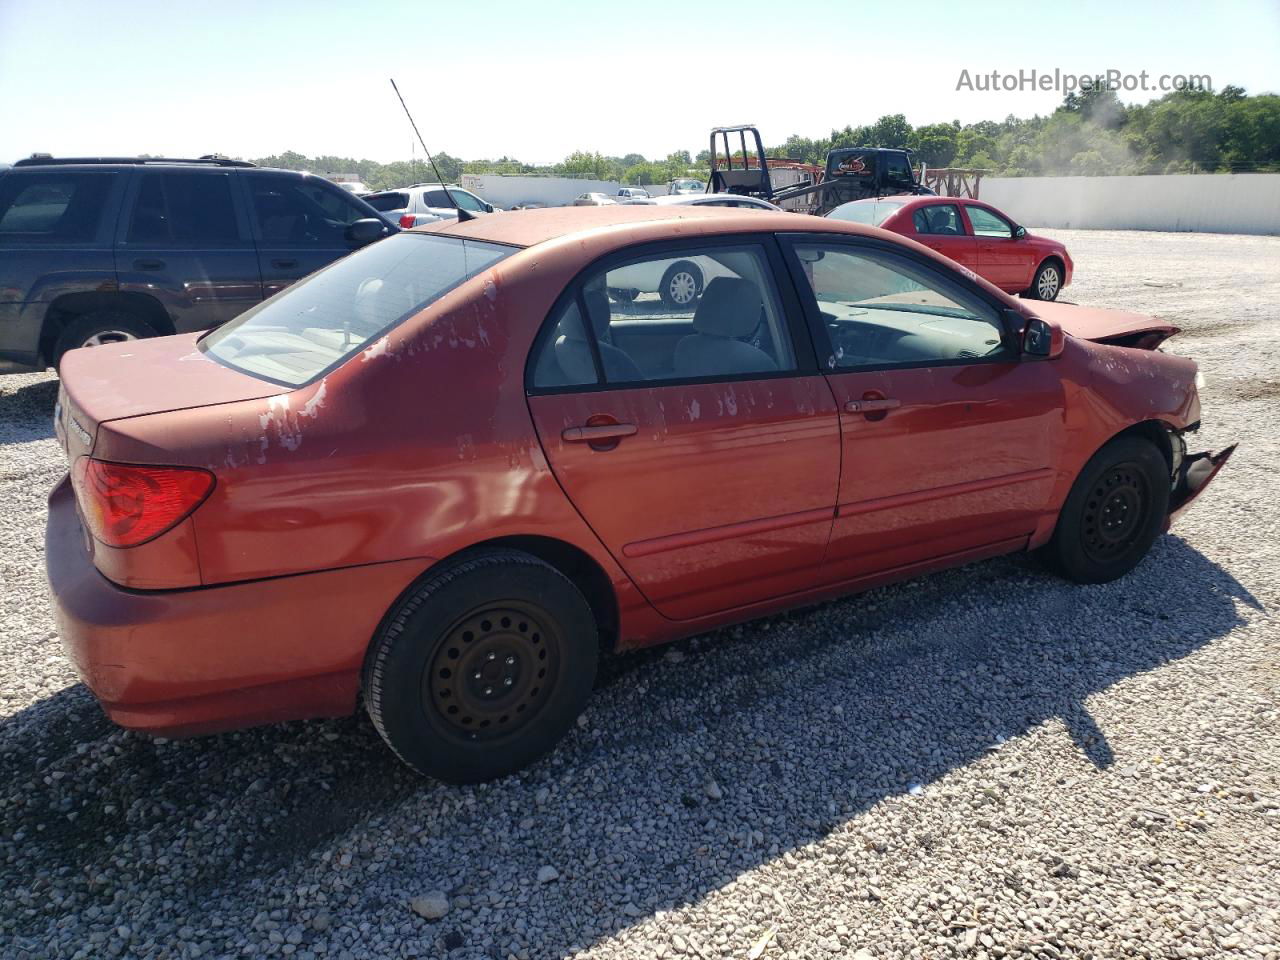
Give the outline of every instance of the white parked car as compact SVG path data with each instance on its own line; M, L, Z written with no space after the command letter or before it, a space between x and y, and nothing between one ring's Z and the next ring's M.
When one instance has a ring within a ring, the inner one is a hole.
M782 208L768 201L748 196L725 193L699 193L695 194L675 194L644 199L621 201L628 204L673 205L688 205L722 207L732 207L776 211L782 211Z
M618 301L633 302L640 294L657 292L666 306L672 309L683 309L698 299L708 282L718 276L734 276L716 261L702 256L669 260L649 260L633 266L624 266L608 272L609 295ZM682 205L724 207L779 211L780 207L761 199L731 194L700 194L672 195L623 202L635 205Z
M572 206L597 206L616 204L618 201L604 193L596 192L588 192L579 196L572 201Z
M363 198L385 217L404 228L456 217L456 206L473 213L485 213L500 212L498 208L463 188L450 184L446 193L445 187L438 183L418 184L373 194Z
M679 178L670 182L668 189L670 195L682 195L701 194L705 192L706 188L706 184L702 181L692 178Z
M650 198L650 194L645 189L637 187L622 187L617 194L617 198L619 202L624 202L630 200L646 199Z

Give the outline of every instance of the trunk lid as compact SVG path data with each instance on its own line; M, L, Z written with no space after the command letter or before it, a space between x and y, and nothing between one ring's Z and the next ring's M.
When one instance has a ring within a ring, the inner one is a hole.
M1165 340L1179 332L1179 328L1166 321L1140 314L1116 310L1078 306L1073 304L1050 302L1037 302L1027 306L1040 318L1059 325L1067 333L1074 337L1102 343L1153 349Z
M197 333L127 342L71 351L64 357L60 369L61 384L55 412L55 432L70 461L93 452L99 425L108 421L278 395L291 389L228 368L202 354L196 347Z

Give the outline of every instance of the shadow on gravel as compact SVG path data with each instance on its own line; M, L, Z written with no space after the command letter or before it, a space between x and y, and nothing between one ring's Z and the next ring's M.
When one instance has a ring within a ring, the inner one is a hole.
M58 394L59 383L56 376L14 388L0 384L0 445L48 438L53 436L53 410Z
M1164 537L1139 571L1117 584L1087 589L1061 583L1022 557L985 563L685 641L673 648L614 658L605 668L586 720L554 755L520 776L469 789L421 781L400 768L364 718L302 723L182 742L157 742L113 730L81 686L72 687L0 722L0 779L12 801L0 806L0 837L11 837L10 851L0 850L0 932L34 945L52 935L59 918L110 903L117 890L128 889L134 929L167 929L189 917L220 916L219 925L246 933L256 912L281 907L300 912L293 890L325 890L332 928L305 936L338 949L370 915L383 909L424 955L501 956L517 934L536 957L584 947L655 912L699 900L739 875L816 840L871 807L976 761L996 743L1058 717L1095 767L1111 764L1111 750L1084 705L1090 694L1187 655L1244 622L1237 605L1260 606L1238 582L1177 537ZM458 908L437 924L420 921L403 906L408 898L436 888L507 907L481 916ZM560 881L540 886L533 878L545 863L557 867Z

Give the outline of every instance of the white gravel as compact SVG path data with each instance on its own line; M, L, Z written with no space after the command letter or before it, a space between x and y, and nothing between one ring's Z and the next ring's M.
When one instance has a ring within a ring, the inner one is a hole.
M586 717L555 755L519 777L468 789L423 782L401 769L365 719L300 723L205 739L163 743L113 730L64 662L45 603L41 550L45 495L64 469L48 428L56 384L47 376L0 378L0 957L444 957L753 958L1280 957L1280 653L1277 482L1280 478L1280 238L1053 231L1068 242L1079 268L1069 300L1165 314L1186 327L1171 346L1201 361L1208 381L1198 447L1242 444L1208 495L1134 574L1112 585L1084 589L1057 581L1024 557L989 562L685 642L610 662ZM1180 282L1180 287L1146 287L1141 278Z

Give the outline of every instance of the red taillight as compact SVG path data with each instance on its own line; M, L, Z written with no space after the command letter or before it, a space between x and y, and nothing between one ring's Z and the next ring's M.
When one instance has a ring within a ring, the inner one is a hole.
M196 468L118 464L80 456L74 465L72 480L81 512L91 534L105 545L116 547L132 547L145 542L171 529L202 503L214 486L215 477L207 471Z
M399 223L402 228L407 229L412 228L415 224L415 215L405 214L399 218Z

